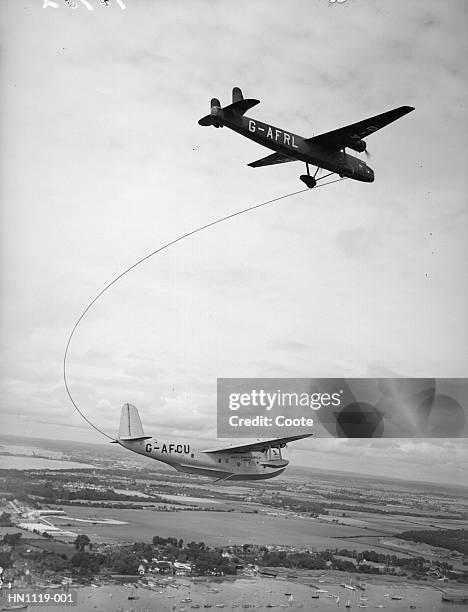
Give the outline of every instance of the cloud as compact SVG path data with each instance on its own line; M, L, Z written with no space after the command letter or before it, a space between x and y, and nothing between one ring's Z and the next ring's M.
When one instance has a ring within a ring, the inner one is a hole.
M309 349L309 346L300 342L288 341L276 342L271 344L271 349L274 350L290 352L301 352Z

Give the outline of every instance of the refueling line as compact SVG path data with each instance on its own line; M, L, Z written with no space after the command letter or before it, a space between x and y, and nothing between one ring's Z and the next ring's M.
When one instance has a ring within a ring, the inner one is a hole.
M87 306L75 323L69 336L66 345L63 361L63 377L66 390L69 397L73 405L83 419L97 431L114 442L115 437L108 434L103 431L91 422L80 409L74 400L68 385L67 378L67 359L71 341L79 325L85 316L92 307L107 290L129 272L150 258L177 243L195 234L228 220L259 208L302 193L310 191L309 187L298 191L289 193L246 208L213 221L188 232L167 243L148 254L126 269L117 276L102 289ZM323 186L344 180L344 178L340 178L314 187L314 190Z

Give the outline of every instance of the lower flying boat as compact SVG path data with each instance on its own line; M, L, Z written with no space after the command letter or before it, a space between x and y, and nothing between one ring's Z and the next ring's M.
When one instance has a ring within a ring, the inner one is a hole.
M307 174L299 176L309 189L315 187L318 181L334 174L362 182L374 182L374 171L361 159L346 153L346 147L360 153L367 152L367 145L364 138L414 110L414 107L402 106L353 124L309 138L305 138L274 126L245 116L248 110L260 102L256 99L244 99L240 88L234 87L232 93L232 104L222 107L218 98L212 98L210 114L197 121L202 126L226 127L274 151L273 154L248 164L254 168L296 161L305 161ZM318 177L319 169L329 170L329 174ZM315 174L311 175L309 165L316 166Z
M262 480L272 478L282 473L290 462L282 457L282 449L290 442L308 437L313 434L304 434L280 438L276 438L244 444L201 450L197 450L190 445L185 443L164 441L144 434L137 407L127 403L122 408L118 437L112 442L117 443L126 449L136 453L167 464L178 471L211 477L219 481L232 480Z

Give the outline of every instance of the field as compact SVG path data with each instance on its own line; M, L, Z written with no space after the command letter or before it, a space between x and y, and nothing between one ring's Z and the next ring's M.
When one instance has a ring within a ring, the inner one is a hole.
M22 544L29 546L59 555L65 555L69 559L77 552L73 544L55 540L47 540L40 537L36 538L32 538L23 536L21 542Z
M66 507L67 518L54 517L54 523L58 526L72 522L68 528L79 533L86 533L91 539L110 542L119 542L150 541L155 534L163 537L174 536L188 542L193 540L202 541L213 546L250 543L265 545L275 544L319 549L351 547L363 551L370 546L356 541L353 536L367 537L371 535L377 536L372 546L377 551L382 531L321 522L310 518L287 518L268 515L234 512L192 511L168 512L159 512L147 510L122 510L98 508ZM126 522L118 527L111 525L86 523L70 520L70 516L77 519L112 519Z
M394 533L399 533L406 530L415 529L455 529L466 528L466 521L460 520L439 519L431 517L420 517L401 515L386 515L355 511L347 511L345 519L341 517L341 511L335 511L340 521L352 523L354 522L362 524L369 528L385 534Z

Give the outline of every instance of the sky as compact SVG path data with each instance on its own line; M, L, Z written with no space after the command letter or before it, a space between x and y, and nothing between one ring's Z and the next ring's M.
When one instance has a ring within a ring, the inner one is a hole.
M297 177L305 171L300 162L253 170L245 165L269 153L266 149L226 129L201 128L196 121L208 113L211 96L230 104L233 85L262 102L247 114L308 138L402 105L414 106L416 111L367 139L376 181L372 184L345 181L295 196L234 219L184 241L145 262L115 285L94 305L75 332L69 351L68 381L75 400L87 417L112 436L117 432L121 404L128 401L138 406L147 433L205 442L216 438L216 377L333 377L378 376L390 371L404 376L466 377L467 360L466 60L466 2L353 0L338 4L320 0L279 1L127 0L104 7L96 0L78 1L76 10L59 0L54 7L40 0L4 0L0 5L2 53L1 78L2 181L1 188L0 422L5 433L95 442L103 439L83 422L67 397L62 378L63 354L70 331L85 307L111 280L142 257L189 230L238 210L303 188ZM331 440L298 441L290 455L297 464L462 484L467 456L464 440Z

